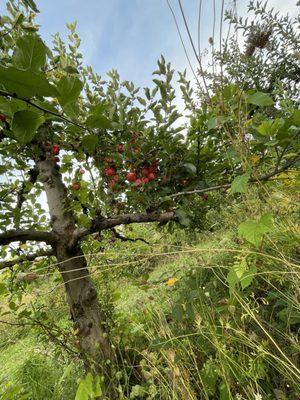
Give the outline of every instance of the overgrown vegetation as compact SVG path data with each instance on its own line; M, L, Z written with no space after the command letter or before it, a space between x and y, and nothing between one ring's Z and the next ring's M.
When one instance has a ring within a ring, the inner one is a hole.
M2 261L0 265L0 350L0 400L119 399L296 400L300 395L299 346L299 125L299 36L296 20L276 15L263 4L250 2L249 13L254 12L254 20L240 20L232 11L225 14L233 30L220 51L215 49L214 38L210 39L212 63L206 71L200 64L202 86L193 87L184 74L178 74L189 120L187 127L178 123L180 115L174 104L176 93L172 86L174 72L163 57L159 60L153 89L145 89L143 94L130 82L121 82L116 71L109 72L109 81L105 82L82 62L75 24L70 24L69 48L56 34L52 53L38 36L33 14L39 11L33 1L25 0L19 4L10 0L8 4L9 16L1 18L0 119L1 190L0 239ZM50 219L41 202L41 191L46 192L50 210ZM240 45L235 34L243 31L246 44Z

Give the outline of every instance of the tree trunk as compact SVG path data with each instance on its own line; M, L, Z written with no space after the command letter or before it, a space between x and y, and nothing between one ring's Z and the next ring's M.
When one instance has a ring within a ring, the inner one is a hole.
M104 331L103 322L103 317L100 310L96 290L91 280L87 266L86 260L81 250L77 245L70 247L76 226L74 217L70 211L70 202L67 195L67 191L57 167L51 159L46 159L37 161L39 172L39 178L43 185L46 193L53 230L58 239L52 247L59 263L59 267L65 286L66 293L71 315L79 341L83 360L87 369L95 373L100 373L106 376L106 387L110 387L111 374L114 358L114 352Z

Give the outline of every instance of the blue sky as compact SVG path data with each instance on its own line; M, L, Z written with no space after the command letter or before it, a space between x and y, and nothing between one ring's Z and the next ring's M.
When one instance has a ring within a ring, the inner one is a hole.
M51 36L58 31L64 38L67 32L66 23L78 21L78 33L82 40L82 45L81 49L84 56L85 63L91 65L102 77L108 71L113 68L117 69L123 79L133 80L137 84L141 86L150 84L152 78L151 73L156 67L156 61L162 53L175 69L182 70L188 66L172 16L165 0L35 0L37 5L41 12L38 17L38 22L41 26L41 34L51 48ZM213 0L202 0L201 49L207 47L208 39L212 34L213 8ZM197 27L199 0L181 0L193 35L197 38ZM270 5L283 12L288 12L296 14L296 0L269 0ZM177 14L181 29L184 34L184 29L179 11L177 0L169 0ZM237 0L239 14L245 15L247 0ZM221 9L221 0L215 0L217 18L219 22ZM0 0L0 11L3 11L5 0ZM189 53L195 65L195 61L189 46ZM232 1L226 0L225 5L231 5ZM189 43L185 34L185 43Z

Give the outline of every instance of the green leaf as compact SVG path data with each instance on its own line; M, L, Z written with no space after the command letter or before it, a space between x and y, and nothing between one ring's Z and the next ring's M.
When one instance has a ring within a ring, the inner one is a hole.
M2 282L0 282L0 295L2 295L6 293L7 292L6 285Z
M78 98L83 87L83 83L75 76L65 76L60 79L60 80L57 85L57 90L59 94L58 99L59 102L62 107L66 106L68 104L75 102Z
M266 120L261 123L258 127L257 130L262 136L270 136L276 134L281 126L283 125L284 121L284 120L277 118L279 119L271 120Z
M71 74L78 74L79 72L75 67L71 66L68 66L64 68L64 71Z
M34 12L39 13L39 10L38 10L36 5L34 1L32 0L23 0L24 4L26 5L34 11Z
M19 38L16 43L16 48L13 55L13 64L18 68L25 70L39 71L46 63L46 46L37 34L28 34L24 36Z
M89 400L92 395L94 394L93 387L93 376L89 372L86 376L80 383L76 393L75 400Z
M239 234L252 244L257 247L260 245L263 235L266 233L273 232L274 228L272 220L272 213L265 213L258 222L252 220L246 221L240 224L238 228Z
M300 110L294 110L294 112L291 118L293 124L297 127L299 127L300 125Z
M257 273L257 269L255 265L253 265L246 271L240 280L240 283L243 290L249 286L250 286L253 280L256 273Z
M137 99L141 105L146 106L146 101L142 98L138 96L137 95Z
M0 66L0 82L8 92L17 94L17 95L22 97L31 98L35 96L40 96L55 97L57 94L55 87L50 84L46 79L45 74L32 72L33 71L24 71L13 67L5 68Z
M175 320L179 322L181 322L183 318L183 312L182 305L180 304L176 304L172 310L172 315Z
M112 125L110 120L106 117L97 113L96 113L89 115L86 121L86 125L91 128L106 129L112 128L111 127Z
M97 136L95 135L85 135L82 140L82 144L84 148L85 149L91 154L94 152L99 142L99 140Z
M233 181L231 185L230 192L231 194L240 193L245 193L245 192L247 188L251 173L250 174L250 171L242 175L236 177Z
M263 107L264 106L269 106L274 104L274 102L272 98L266 93L261 92L257 92L247 96L247 102L250 104L252 104Z
M187 213L182 209L179 209L175 210L175 213L178 218L179 223L184 226L189 226L190 224L190 219L188 217Z
M196 166L194 164L190 163L185 163L184 166L185 168L194 174L196 174L197 170Z
M33 111L27 110L22 110L24 111L19 111L14 114L11 127L15 137L21 144L25 144L31 141L34 137L36 133L38 128L46 120L43 116Z
M230 400L232 399L229 388L225 382L221 382L219 386L219 392L220 394L219 399L222 400Z
M247 262L245 258L244 258L239 262L234 264L229 271L229 272L227 276L227 283L228 281L230 291L233 291L235 287L240 281L247 269Z

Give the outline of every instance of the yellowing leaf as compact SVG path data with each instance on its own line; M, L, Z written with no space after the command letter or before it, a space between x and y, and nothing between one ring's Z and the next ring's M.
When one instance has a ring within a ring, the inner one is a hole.
M168 286L169 287L173 287L174 285L178 280L177 278L173 277L171 278L169 278L167 282L166 282Z
M20 250L21 249L25 250L28 249L28 245L26 244L21 244L20 246Z
M255 165L259 162L260 158L258 155L254 155L250 157L251 162L254 166Z

